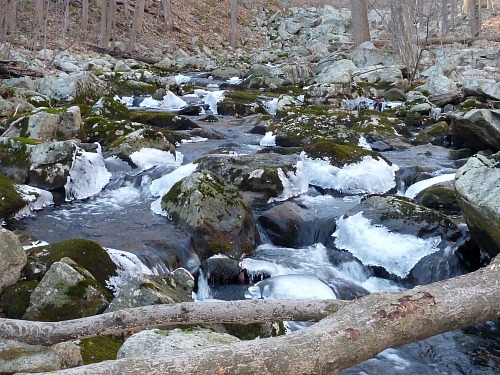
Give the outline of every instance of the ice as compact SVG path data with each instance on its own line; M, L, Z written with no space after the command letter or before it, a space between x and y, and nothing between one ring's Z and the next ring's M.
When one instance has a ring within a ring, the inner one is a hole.
M353 164L347 164L340 168L333 166L326 160L309 158L303 151L301 157L304 163L305 170L309 178L309 183L326 189L333 189L346 194L363 194L384 193L390 190L396 186L395 177L395 172L399 169L395 164L391 166L382 159L375 159L370 156L364 156L360 162Z
M276 142L275 140L276 136L271 132L266 132L265 136L260 140L260 146L265 147L269 147L276 146Z
M180 166L183 160L183 156L180 152L176 152L176 155L174 155L170 152L151 148L143 148L131 154L130 158L134 164L135 164L141 169L145 170L151 168L155 166Z
M132 278L145 274L150 275L155 274L150 269L143 264L135 254L130 253L119 250L109 248L105 248L111 259L117 266L117 276L112 276L105 284L112 290L114 295L116 296L122 287L126 285Z
M404 359L400 356L399 357L397 349L391 348L389 348L380 353L379 356L388 360L394 364L394 369L400 371L404 371L409 365L410 367L410 362Z
M196 143L205 142L209 139L208 138L196 136L195 136L188 139L183 139L182 138L181 143Z
M255 277L262 276L260 277L265 277L281 275L290 273L290 270L283 267L274 263L262 260L257 260L250 258L244 258L240 263L240 268L245 269L247 274L251 280Z
M208 105L213 114L218 114L217 109L217 103L222 100L223 100L224 96L224 90L218 90L220 91L216 91L210 92L204 97L203 102Z
M453 181L455 177L455 173L450 174L445 174L441 175L428 179L420 181L410 186L406 191L404 196L412 199L415 198L418 193L427 188L434 185L445 182Z
M209 300L213 299L213 295L212 295L208 281L207 275L201 270L200 270L198 278L198 289L196 293L192 292L194 301L200 301Z
M185 75L179 74L174 77L177 85L179 85L187 83L190 81L191 77Z
M129 107L132 106L133 106L134 97L129 97L125 96L121 98L119 96L115 95L113 99L116 101L121 103Z
M65 185L66 201L78 199L86 199L99 193L109 181L111 177L111 173L106 169L105 162L102 156L101 147L98 143L97 153L87 152L75 145L75 151L73 157L73 162Z
M362 148L366 150L372 150L371 146L369 144L366 139L362 136L360 136L358 143L358 147Z
M144 98L139 105L139 107L152 108L160 108L162 102L158 100L154 99L150 96L145 98Z
M180 98L170 91L167 91L166 95L163 97L163 101L161 103L161 107L172 110L180 109L188 105L184 100Z
M373 225L360 212L347 218L340 218L337 222L337 229L333 235L335 238L335 244L339 249L343 249L349 251L361 261L364 265L377 266L381 266L391 273L404 279L420 259L439 250L438 246L441 241L441 237L434 237L425 240L412 235L393 233L389 231L386 227L379 225Z
M33 212L54 204L53 200L53 196L51 192L34 187L26 185L16 185L16 189L20 194L23 200L28 204L24 207L15 214L15 218L17 219L32 215Z
M263 103L265 108L267 112L273 116L275 116L277 112L278 108L278 98L274 98L271 100L267 101Z
M38 247L42 246L46 246L50 244L49 243L45 241L39 240L35 240L33 241L27 245L23 245L23 250L27 250Z
M269 203L276 201L284 201L292 197L298 196L308 191L309 183L308 175L305 172L304 163L300 160L297 164L295 172L289 171L285 174L281 168L278 169L278 175L282 183L283 187L283 191L281 195L275 198L270 198L268 202Z
M200 89L194 89L194 94L199 97L201 98L209 94L211 91Z
M233 85L237 85L241 83L242 81L243 83L243 79L242 79L238 77L231 77L230 79L226 80L226 82Z
M266 299L336 299L336 295L331 288L316 277L311 275L294 274L288 275L280 275L263 280L250 287L245 295L246 298L257 299L263 298Z

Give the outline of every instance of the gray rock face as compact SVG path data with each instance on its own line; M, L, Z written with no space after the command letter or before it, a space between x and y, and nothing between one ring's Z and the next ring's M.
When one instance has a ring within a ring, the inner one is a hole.
M0 294L4 288L17 282L20 276L20 272L27 262L27 257L19 240L12 232L0 227Z
M177 329L167 331L155 329L142 331L128 338L118 352L117 359L124 358L142 356L152 356L166 354L178 350L182 350L197 349L208 346L229 344L240 341L236 337L226 334L218 333L205 329L200 328L192 331L184 331Z
M71 342L64 342L49 347L45 347L40 345L30 345L12 340L4 340L0 339L0 374L28 372L49 372L78 366L83 364L79 346Z
M190 296L192 290L186 285L178 278L173 275L154 276L146 275L139 276L133 279L124 287L120 291L108 307L105 312L109 312L116 311L121 309L159 304L166 304L193 301Z
M320 84L325 83L339 83L337 82L346 83L351 82L351 72L356 69L355 65L352 61L347 59L335 61L325 67L319 75L315 78L315 82Z
M378 48L371 42L364 42L359 46L351 52L349 54L349 58L359 67L365 67L372 66L380 64L387 65L391 65L395 60L393 55Z
M458 148L469 148L474 152L489 149L495 152L500 151L500 110L475 109L463 114L457 114L453 116L451 125L452 139L454 146Z
M58 321L78 318L97 314L103 311L108 304L106 291L101 287L90 273L68 258L64 258L59 262L53 263L36 288L32 293L30 297L30 305L22 319L46 321Z
M490 157L479 155L472 156L465 165L457 171L455 183L455 189L459 206L467 223L473 240L485 251L492 257L500 253L500 152Z
M0 117L8 117L13 115L15 109L13 105L8 101L0 97Z
M39 92L58 102L71 102L78 101L91 103L101 97L106 95L108 91L106 83L93 74L88 72L80 72L59 76L61 77L49 76L42 79L39 85Z
M422 92L427 91L431 95L441 95L446 94L457 91L457 84L453 81L445 76L441 74L434 74L429 77L427 82L423 85L418 87L417 90Z
M161 207L177 222L192 231L191 237L195 250L202 261L213 255L221 253L238 259L244 253L248 254L253 252L259 238L252 212L248 204L239 191L209 171L203 172L197 172L175 184L169 192L162 199Z

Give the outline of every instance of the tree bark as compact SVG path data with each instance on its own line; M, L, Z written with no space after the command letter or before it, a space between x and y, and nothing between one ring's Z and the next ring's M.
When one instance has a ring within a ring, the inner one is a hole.
M448 35L449 29L449 23L448 19L449 15L448 6L448 0L442 0L442 8L441 6L442 17L441 34L444 38L444 36Z
M171 0L162 0L165 23L165 24L167 32L173 30L172 8L171 4Z
M79 339L123 332L138 328L143 329L165 326L186 324L237 323L244 324L282 320L309 321L317 321L336 311L340 307L347 303L346 301L326 300L300 300L294 301L272 300L246 300L222 302L186 303L148 306L130 309L67 321L55 322L35 322L23 320L7 319L0 319L0 337L25 342L29 344L53 344L74 339Z
M231 7L230 11L231 17L231 46L232 48L236 48L237 42L237 18L238 0L231 0Z
M479 35L480 30L479 13L476 0L469 0L468 3L468 11L470 22L470 24L471 36L475 37L475 36Z
M470 274L396 293L376 293L346 303L337 311L309 328L284 336L236 343L152 357L130 358L104 362L56 372L50 374L170 374L320 374L333 373L352 366L376 355L386 348L398 346L448 331L466 327L476 323L500 318L500 260L494 260L490 265Z
M142 30L142 25L144 14L145 0L136 0L134 11L134 16L130 39L127 48L130 52L134 50L137 36Z
M82 0L82 30L85 34L88 30L88 26L89 8L89 0Z
M107 40L106 38L107 34L107 30L108 7L108 3L113 0L102 0L100 1L101 5L101 17L100 24L99 45L101 47L108 47L109 41L109 37Z
M351 14L353 29L353 39L354 47L358 46L362 43L371 40L369 26L368 17L367 4L366 0L355 0L350 2L350 6Z

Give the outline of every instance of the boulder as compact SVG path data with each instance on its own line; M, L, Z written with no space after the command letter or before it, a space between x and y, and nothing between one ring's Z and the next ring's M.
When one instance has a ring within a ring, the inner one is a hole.
M177 223L185 227L192 233L191 238L195 250L202 261L213 255L221 253L237 259L244 254L252 254L259 238L252 211L246 201L238 190L209 171L194 173L176 183L172 188L162 199L161 206L173 219Z
M223 101L217 103L217 108L218 114L224 115L235 116L235 115L244 116L252 115L258 113L266 113L265 109L260 100L258 100L258 95L253 93L246 92L240 91L233 91L225 93Z
M313 76L313 72L309 65L301 64L282 64L280 67L283 72L286 82L293 85L299 84L305 82Z
M458 203L462 211L464 218L467 223L472 239L487 253L492 257L500 253L500 152L488 157L486 157L478 154L470 158L466 164L457 171L455 182L455 189Z
M442 212L446 214L460 214L460 209L458 205L455 192L453 186L441 185L433 185L419 192L414 198L415 202L419 204L428 208L437 210Z
M26 205L26 203L23 199L20 193L16 187L14 181L4 175L0 174L0 222L12 216Z
M233 77L237 77L239 78L243 76L243 75L241 71L235 68L229 67L223 67L215 69L211 73L211 74L214 78L219 79L227 80Z
M237 260L224 256L219 255L208 258L200 266L200 275L198 281L202 276L206 278L209 284L225 285L239 282L239 280L241 269Z
M320 106L318 105L330 105L334 107L340 107L341 103L343 99L351 99L359 97L359 86L353 83L339 82L337 83L313 84L307 88L306 97L306 103Z
M59 262L55 262L46 273L36 288L31 294L30 299L30 304L22 319L40 321L58 321L74 319L99 314L107 307L110 296L108 292L101 286L89 272L68 258L64 258Z
M314 244L320 242L326 245L331 239L331 235L335 229L335 218L326 213L320 215L316 212L306 209L292 202L287 201L264 212L259 216L258 221L274 245L295 248L309 246Z
M431 95L442 95L457 91L457 84L453 81L445 76L441 74L434 74L429 77L427 82L425 84L418 87L415 89L423 93L425 92Z
M468 148L475 152L489 149L494 152L500 151L500 110L474 109L464 114L459 112L451 117L451 129L453 145L458 148Z
M46 347L41 345L31 345L11 340L6 340L0 339L0 373L5 374L19 373L48 372L79 366L83 364L79 346L72 342L65 342Z
M165 128L171 130L187 130L201 127L199 125L184 116L173 114L174 113L151 111L135 111L130 111L130 119L135 122L141 123L147 125L156 126L161 128Z
M413 144L420 145L429 143L438 146L442 146L447 139L450 131L448 124L444 121L441 121L434 124L424 128L415 138L412 142Z
M348 54L349 58L355 63L355 65L361 68L364 67L374 66L379 64L386 65L390 65L394 63L398 59L395 59L395 54L389 52L381 48L377 48L373 43L368 41L361 44Z
M27 256L18 238L11 232L1 227L0 228L0 294L7 287L16 283L20 277L20 274L27 261Z
M0 117L9 117L13 115L14 113L15 108L12 103L0 97Z
M5 317L12 319L21 319L29 306L30 302L30 295L39 283L37 281L29 280L23 280L7 287L2 291L0 293L0 310L2 310ZM25 271L27 266L26 264Z
M351 60L345 59L335 61L328 65L324 67L320 74L314 78L315 82L320 84L325 83L347 83L351 82L351 72L356 69L355 65Z
M484 78L480 76L472 76L464 75L461 80L462 87L466 95L484 96L491 99L496 100L500 100L500 83L494 80L495 79Z
M105 312L113 312L121 309L160 304L168 304L192 301L191 297L192 287L190 288L186 285L178 278L173 274L159 276L145 275L138 276L129 281L125 286L121 288L118 294L107 308Z
M166 330L152 329L154 330L145 330L133 335L127 339L117 354L118 359L123 358L143 356L156 356L169 353L177 350L182 351L192 349L198 349L202 347L235 343L239 341L236 337L223 333L214 332L208 329L197 328L184 331L180 329Z
M404 102L408 99L407 98L406 94L401 89L395 88L391 88L384 93L384 99L390 101L397 101Z
M44 77L39 84L38 91L59 103L92 103L99 98L108 94L108 88L106 83L93 74L88 72L77 72L79 73L64 74L59 77L49 76Z

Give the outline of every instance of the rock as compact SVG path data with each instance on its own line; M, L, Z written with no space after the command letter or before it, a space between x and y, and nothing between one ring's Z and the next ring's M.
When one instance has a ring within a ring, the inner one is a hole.
M221 253L237 259L244 254L249 254L253 252L259 238L252 212L248 204L239 191L209 171L195 172L195 173L175 184L172 188L162 199L161 206L173 219L177 223L185 227L192 233L191 237L195 250L202 261L213 255Z
M265 109L260 100L258 100L258 95L256 94L240 91L235 91L231 92L227 92L224 97L223 101L217 103L217 110L219 114L223 115L236 116L234 115L245 116L252 115L258 113L266 113Z
M340 168L347 164L355 164L361 161L364 157L369 156L377 160L381 158L378 153L358 147L349 146L336 144L330 141L319 141L307 146L303 148L308 157L316 159L327 160L333 166Z
M393 64L395 60L393 55L389 53L382 49L378 48L371 42L364 42L348 54L349 58L353 61L355 65L361 68L365 67L374 66L380 64L385 65L389 65Z
M401 68L398 66L384 66L382 68L367 72L360 75L360 78L365 79L370 83L375 83L383 87L387 87L403 79Z
M237 77L239 78L243 76L242 72L238 69L230 67L222 67L214 70L210 73L214 78L218 79L227 80L233 77Z
M413 144L420 145L429 143L438 146L442 146L447 139L449 134L449 128L448 124L444 121L440 121L423 129L416 137L412 142Z
M114 70L117 71L130 71L131 69L126 63L120 60L118 61L117 61L114 67Z
M491 99L496 100L500 100L500 84L493 79L484 78L480 76L479 77L466 75L466 71L461 80L462 87L464 91L467 96L484 96Z
M125 286L121 288L118 294L113 300L105 312L111 312L126 308L162 304L168 304L192 301L191 295L192 287L190 288L182 281L173 274L167 274L160 276L144 275L138 276L129 281Z
M198 349L202 347L217 345L229 344L240 341L235 337L227 334L217 333L207 329L197 328L189 331L183 331L179 329L167 330L169 331L155 329L142 331L128 338L120 349L117 355L117 359L124 358L142 356L155 356L172 352L177 350L181 351L192 349Z
M446 214L460 214L460 209L458 205L455 192L452 186L440 185L434 185L419 192L414 199L416 203L417 203L428 208L437 210L442 212Z
M16 114L24 114L33 112L36 108L34 105L25 100L21 98L14 97L10 99L10 100L15 110Z
M457 200L469 229L472 239L487 253L492 257L496 256L500 251L500 152L488 157L486 157L478 154L470 158L466 164L457 171L455 182L455 188Z
M256 89L268 87L278 87L283 85L285 81L283 77L284 73L279 67L273 67L266 65L258 64L254 64L249 70L246 74L246 79L241 85L250 88L256 88Z
M14 113L15 108L12 103L0 97L0 117L9 117L13 115Z
M61 111L55 114L43 111L40 111L28 117L27 119L20 122L15 122L4 132L3 136L12 138L19 137L31 138L43 141L62 141L77 138L82 136L83 126L79 106L71 106L65 111Z
M458 148L469 148L474 152L489 149L494 152L500 151L500 110L474 109L464 114L459 112L451 117L451 129L453 145Z
M146 125L150 125L168 129L171 130L186 130L193 129L201 127L186 117L166 112L148 111L138 111L134 110L130 112L130 118L132 121L141 123Z
M445 76L441 74L434 74L430 76L425 84L415 89L423 93L426 92L430 95L442 95L457 91L457 84L453 81Z
M307 104L320 105L330 105L334 107L340 107L341 103L343 99L352 99L358 97L359 86L352 83L329 83L327 84L315 84L308 87L307 92Z
M128 108L123 104L109 97L101 97L92 107L87 117L94 116L102 116L108 119L121 120L129 120L130 116Z
M68 73L81 71L80 70L80 68L76 65L68 61L58 61L57 64L61 70Z
M29 306L31 294L38 284L38 281L20 281L7 287L2 291L0 293L0 310L2 310L6 317L12 319L22 319L23 316L26 310Z
M23 199L21 195L15 185L13 180L4 175L0 174L0 221L10 218L12 216L26 205L26 203Z
M59 77L51 76L47 76L40 81L38 90L41 93L60 103L92 103L99 98L106 95L108 92L107 84L98 78L94 74L87 72L80 72L63 75Z
M282 64L280 67L283 72L284 77L287 83L294 85L305 82L313 76L312 70L309 65L301 64Z
M326 245L331 239L331 235L335 230L335 222L336 218L330 216L328 212L320 215L316 212L312 212L292 202L287 201L264 212L259 216L258 221L274 245L295 248L309 246L319 242Z
M65 342L53 345L48 347L40 345L31 345L11 340L6 340L0 339L0 373L4 374L42 372L50 372L73 367L79 366L83 364L79 346L71 342Z
M395 88L391 88L384 93L384 99L390 101L398 101L405 102L407 99L406 94L402 90Z
M16 236L11 232L1 227L0 228L0 294L7 287L16 283L20 277L20 274L27 261L27 256L21 244ZM0 196L1 194L1 186L0 188Z
M17 78L5 79L3 81L3 85L7 87L12 87L21 88L32 91L36 91L36 85L34 81L29 77L19 77L21 78Z
M224 256L216 255L218 256L211 257L204 261L200 266L200 270L206 278L210 284L225 285L233 283L238 283L241 269L237 260Z
M30 300L30 304L22 319L41 321L59 321L79 318L98 314L104 310L108 304L109 294L94 278L89 272L68 258L64 258L59 262L55 262L46 273L35 290L31 293Z
M314 78L315 82L320 84L325 83L347 83L351 82L351 72L357 68L352 61L347 59L335 61L328 65L323 69L319 75Z

